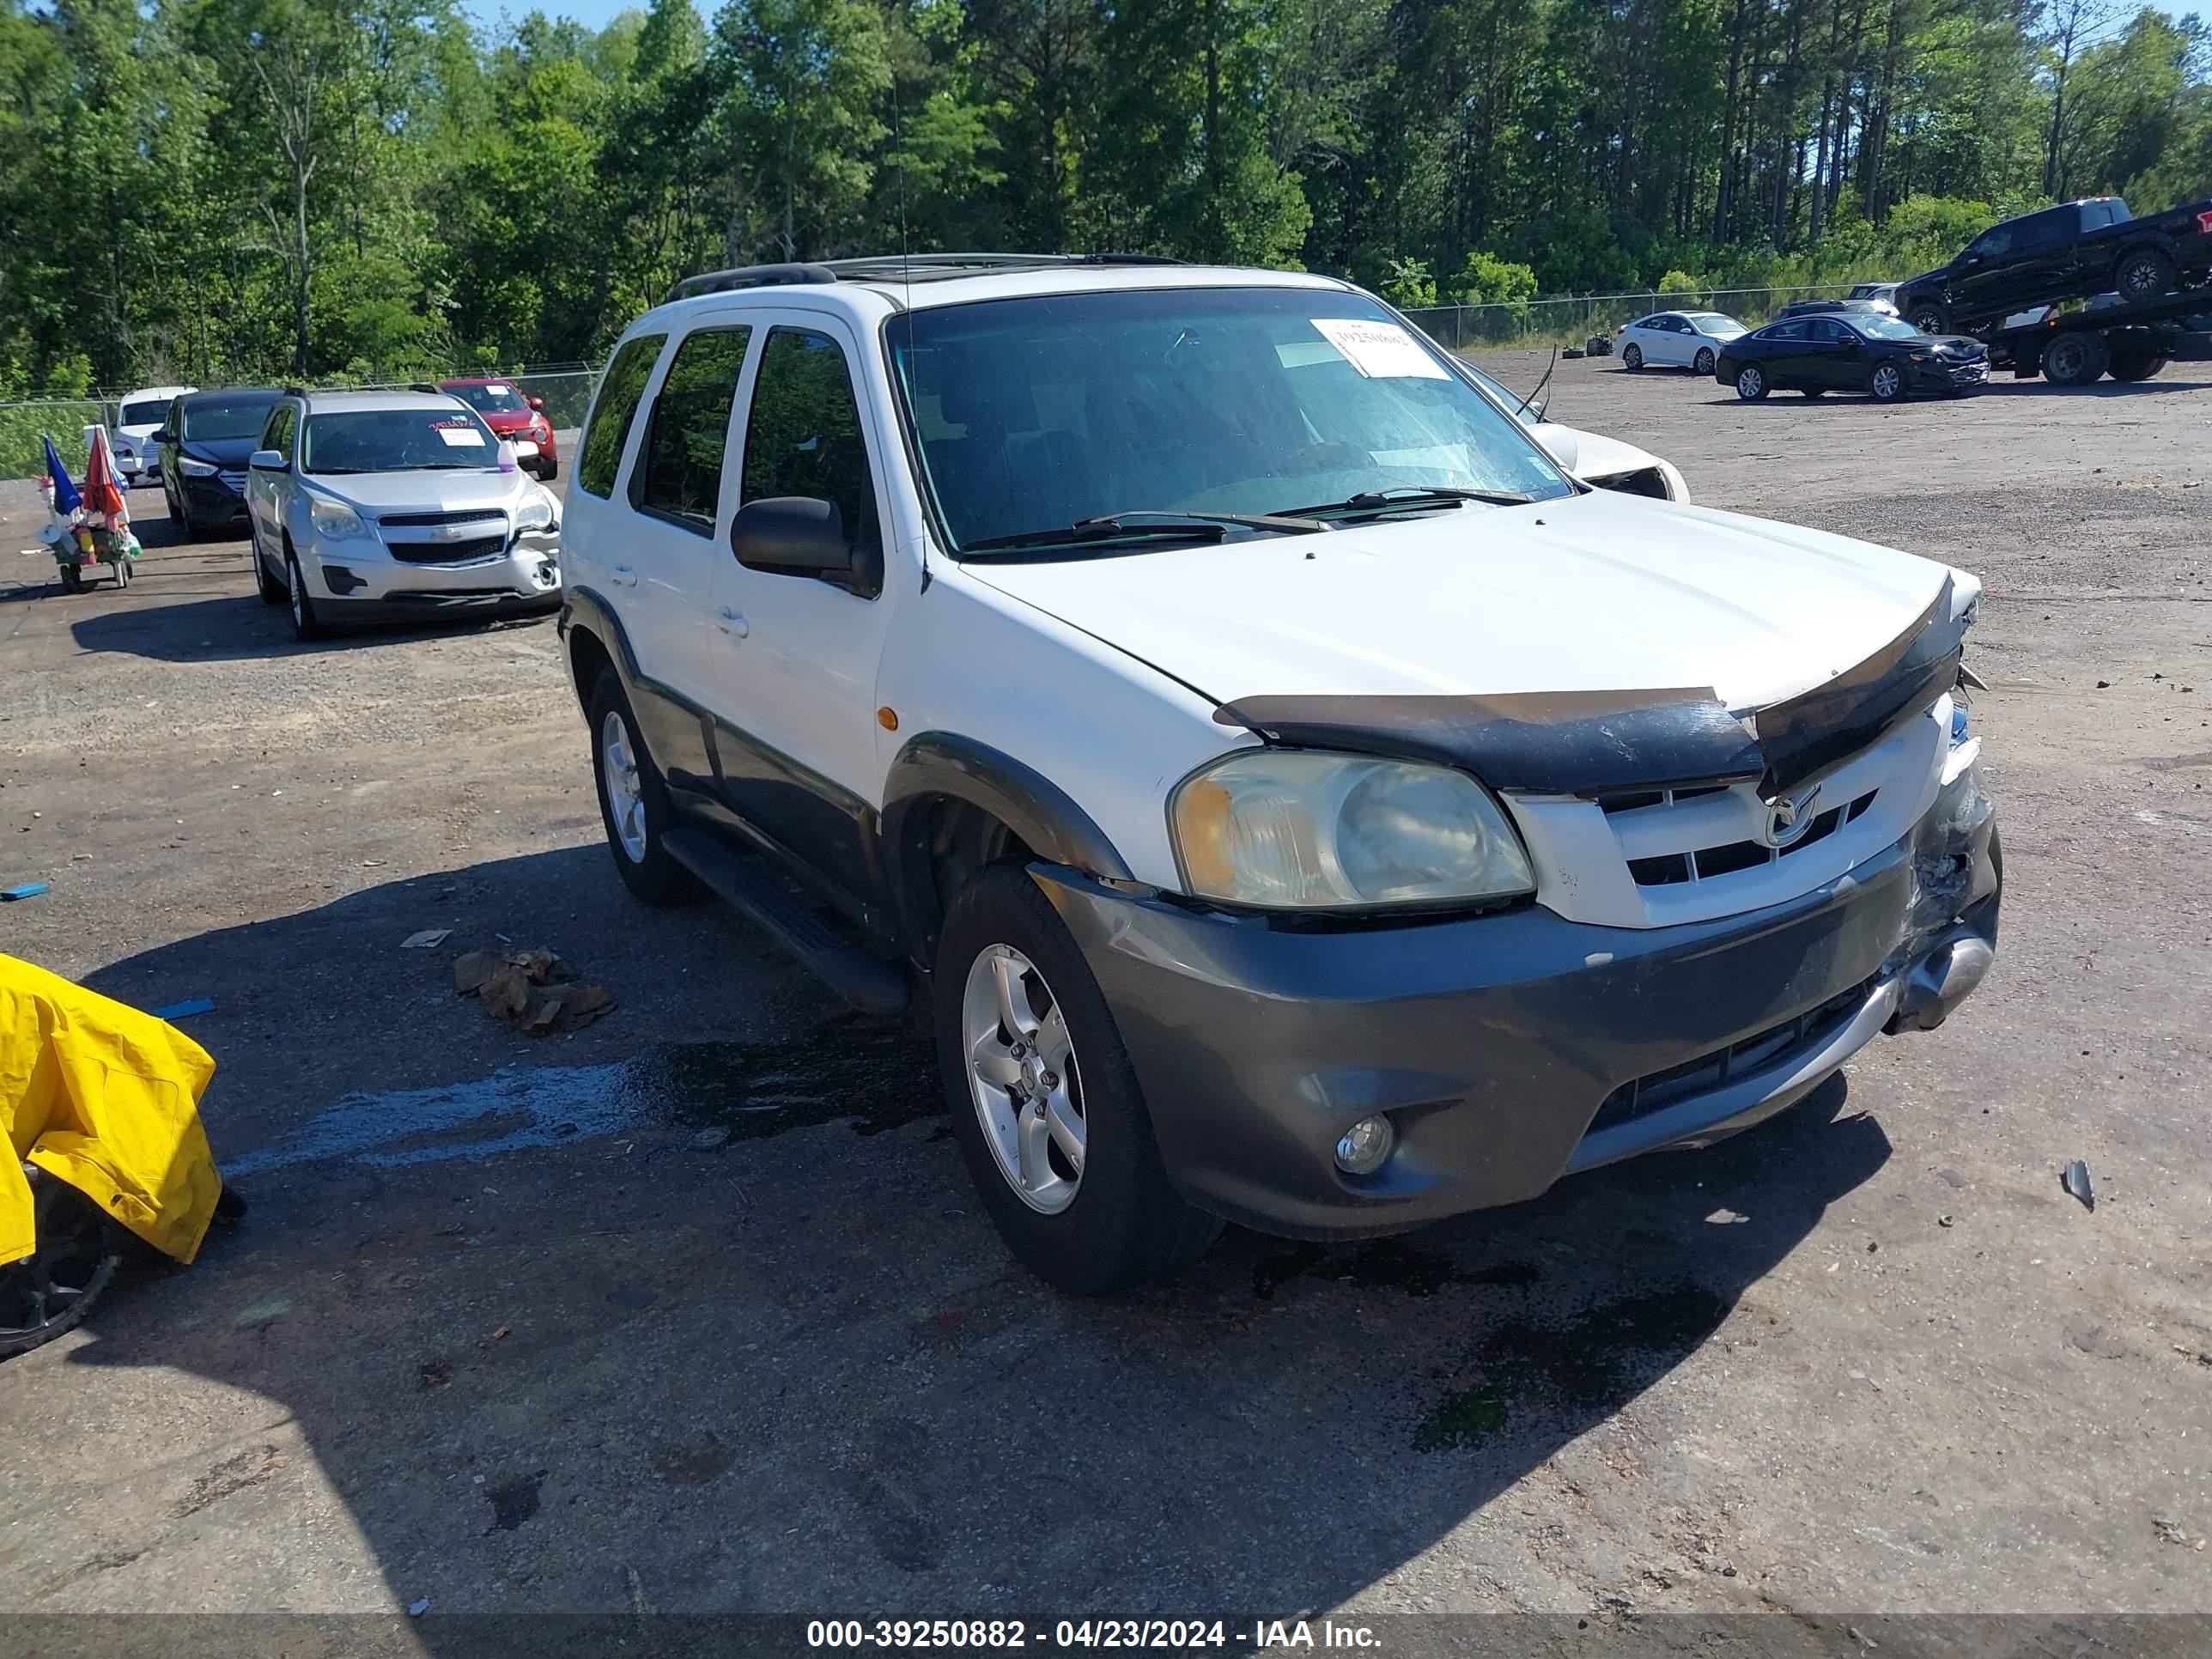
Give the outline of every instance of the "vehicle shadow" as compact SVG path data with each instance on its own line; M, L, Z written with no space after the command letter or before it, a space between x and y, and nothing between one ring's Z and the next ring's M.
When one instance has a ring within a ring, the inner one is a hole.
M2172 377L2169 373L2147 380L2127 382L2102 380L2087 386L2060 386L2042 379L2015 379L2001 370L1992 377L1984 392L2007 396L2051 396L2114 398L2194 392L2212 386L2212 376L2201 374L2189 378Z
M250 591L153 607L104 611L73 621L70 629L78 648L89 653L118 653L165 662L258 659L374 647L439 635L541 625L552 620L551 611L504 618L459 618L442 625L412 623L344 629L310 644L295 640L284 607L265 605ZM163 573L159 564L139 578L158 580Z
M394 1604L461 1612L1129 1614L1326 1607L1401 1571L1575 1440L1606 1426L1686 1364L1704 1373L1638 1429L1646 1448L1714 1408L1712 1342L1757 1343L1771 1320L1742 1298L1891 1155L1888 1139L1834 1079L1805 1104L1707 1153L1649 1159L1570 1181L1540 1200L1394 1240L1322 1249L1233 1231L1179 1284L1110 1303L1063 1299L1012 1266L980 1213L948 1131L929 1046L911 1027L830 1015L754 939L711 910L647 915L623 898L594 846L385 884L301 914L204 934L112 964L89 982L114 996L212 995L218 1012L191 1025L222 1066L205 1107L211 1138L252 1212L188 1270L137 1269L77 1335L21 1361L0 1419L19 1468L62 1468L82 1423L141 1409L158 1425L11 1553L9 1574L63 1607L92 1574L108 1605L129 1605L132 1583L191 1583L220 1606L318 1606L338 1578L295 1585L267 1540L296 1536L301 1559L366 1554ZM563 905L563 947L617 994L618 1011L574 1039L521 1037L446 989L444 952L393 961L392 933L447 885L459 949L507 916ZM483 1631L426 1617L409 1634L434 1654L481 1652Z

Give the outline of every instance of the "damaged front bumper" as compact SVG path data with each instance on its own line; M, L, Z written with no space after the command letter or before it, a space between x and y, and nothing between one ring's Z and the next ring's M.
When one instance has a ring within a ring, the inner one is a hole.
M1319 930L1194 909L1114 889L1065 867L1037 866L1036 876L1073 933L1107 997L1145 1096L1170 1178L1200 1206L1266 1231L1312 1238L1374 1236L1540 1194L1561 1176L1664 1147L1700 1146L1742 1130L1804 1097L1878 1033L1936 1025L1980 982L1995 948L2002 867L1992 815L1969 748L1955 752L1936 804L1900 842L1808 895L1744 915L1660 928L1619 928L1567 921L1539 907L1423 925ZM1349 1176L1334 1164L1335 1142L1354 1122L1381 1112L1396 1129L1395 1152L1374 1175Z

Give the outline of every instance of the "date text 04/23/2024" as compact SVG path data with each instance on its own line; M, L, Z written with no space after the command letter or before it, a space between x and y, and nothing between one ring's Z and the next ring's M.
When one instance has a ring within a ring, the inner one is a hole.
M1018 1620L809 1620L806 1644L811 1649L935 1650L1049 1648L1059 1649L1176 1650L1218 1649L1234 1644L1241 1649L1279 1650L1322 1649L1378 1650L1381 1643L1370 1627L1324 1618L1243 1621L1191 1620L1060 1620L1048 1625Z

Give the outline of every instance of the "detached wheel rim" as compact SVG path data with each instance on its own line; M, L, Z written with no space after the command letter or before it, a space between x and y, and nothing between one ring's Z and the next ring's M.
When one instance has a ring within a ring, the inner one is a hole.
M1737 376L1736 387L1741 397L1747 398L1756 398L1763 389L1763 375L1758 368L1747 366Z
M1893 366L1884 365L1875 369L1873 380L1873 394L1878 400L1887 401L1894 398L1901 388L1901 378L1899 370Z
M1071 1204L1079 1190L1085 1156L1087 1132L1079 1065L1061 1008L1036 964L1013 947L996 944L981 951L971 965L963 990L962 1033L969 1062L970 1092L986 1142L1006 1182L1030 1208L1043 1214L1058 1214Z
M620 712L610 709L602 724L602 775L611 821L618 844L633 863L643 863L647 853L647 836L642 786L638 759Z

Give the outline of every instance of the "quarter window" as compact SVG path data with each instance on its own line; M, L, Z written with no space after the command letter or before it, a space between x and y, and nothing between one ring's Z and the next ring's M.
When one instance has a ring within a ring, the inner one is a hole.
M635 337L618 349L605 374L585 435L579 460L577 481L579 488L603 498L611 498L629 429L653 365L667 337L658 334Z
M272 414L260 441L260 448L277 450L289 464L293 458L293 442L296 425L295 413L290 404L279 405Z
M738 382L751 330L744 326L702 330L685 337L678 346L657 395L629 488L633 505L705 534L711 534L717 514L728 430Z
M749 420L744 453L742 501L777 497L808 497L831 501L839 509L846 543L854 549L875 546L879 538L874 488L858 410L843 352L833 340L817 331L778 328L770 332L763 349Z

